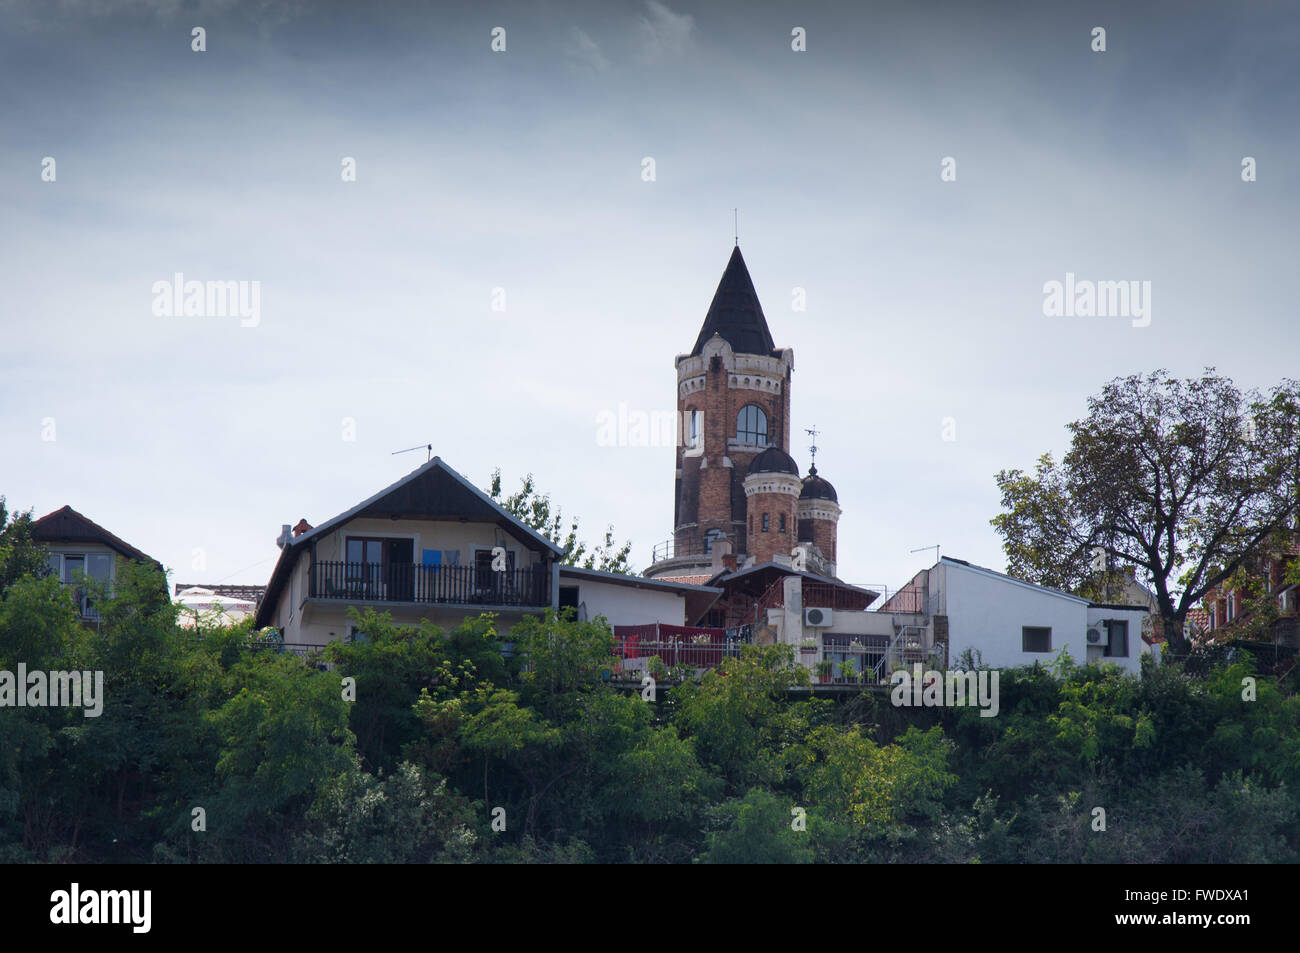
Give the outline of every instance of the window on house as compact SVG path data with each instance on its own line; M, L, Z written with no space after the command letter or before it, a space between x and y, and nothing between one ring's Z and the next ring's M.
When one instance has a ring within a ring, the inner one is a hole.
M767 417L763 410L756 405L750 404L742 408L738 414L736 432L736 438L740 443L764 446L768 445L768 436Z
M75 593L79 612L84 618L99 619L99 611L96 605L98 594L95 590L102 589L107 592L111 583L113 555L105 553L60 554L50 554L48 563L51 573L63 584L76 587ZM95 586L84 586L85 581L92 582Z
M761 531L765 533L769 532L769 514L763 513L761 519Z
M103 589L107 593L110 580L112 558L108 553L86 554L85 569L87 578L97 584L95 590ZM98 599L98 591L88 591L85 596L82 609L84 617L99 618L99 612L94 602Z
M786 514L779 514L778 525L779 523L779 532L784 533L787 531L786 526Z
M1110 657L1125 658L1129 657L1128 636L1128 621L1111 621L1106 624L1109 634L1108 645L1103 648L1103 656Z
M702 412L695 410L688 410L688 429L687 446L691 448L695 448L699 446L701 435L701 422Z
M1022 651L1029 653L1045 653L1051 651L1051 627L1029 627L1022 627Z
M383 559L383 540L378 538L349 537L346 542L346 561L351 564L371 564L382 565Z

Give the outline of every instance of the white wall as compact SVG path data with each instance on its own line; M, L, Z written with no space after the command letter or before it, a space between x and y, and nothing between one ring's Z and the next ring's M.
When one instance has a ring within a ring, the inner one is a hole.
M1120 609L1097 607L1089 607L1087 611L1087 627L1098 626L1104 620L1124 621L1128 623L1128 653L1127 657L1105 656L1103 646L1087 646L1087 661L1114 664L1134 673L1140 673L1140 658L1143 653L1150 651L1150 647L1142 639L1143 625L1149 613L1138 609Z
M560 587L578 586L578 603L586 605L587 618L593 619L598 616L605 616L611 625L642 625L656 622L679 626L685 623L685 594L648 589L574 576L566 576L561 569Z
M951 563L941 563L939 572L932 573L932 586L939 594L939 611L948 615L950 644L949 659L953 663L966 648L978 649L985 664L996 667L1031 665L1036 661L1050 663L1063 647L1079 665L1091 660L1113 663L1135 674L1140 672L1140 656L1147 647L1141 639L1143 611L1091 608L1085 600L1059 594ZM1089 625L1104 618L1126 619L1129 623L1129 657L1101 658L1101 649L1088 647L1085 634ZM1028 626L1051 628L1050 651L1042 653L1022 651L1022 628Z
M955 564L942 563L941 572L935 574L942 597L940 601L949 619L949 659L951 664L968 648L979 650L984 663L996 667L1031 665L1037 661L1049 664L1063 647L1081 664L1086 658L1087 601L1033 588ZM1026 626L1051 628L1050 651L1042 653L1022 651L1022 629Z
M824 635L885 637L892 640L896 634L892 615L871 610L854 611L848 610L832 610L832 625L813 628L804 626L803 611L806 607L802 595L802 577L791 576L784 579L784 606L769 611L769 623L778 631L778 640L796 648L796 661L811 670L824 656ZM805 638L816 639L816 653L802 652L802 643Z

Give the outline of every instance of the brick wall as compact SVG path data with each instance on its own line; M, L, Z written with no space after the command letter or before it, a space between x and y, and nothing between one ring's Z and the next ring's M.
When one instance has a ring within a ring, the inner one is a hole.
M679 446L676 452L678 471L674 534L679 546L701 546L709 529L721 529L732 540L735 554L749 553L750 540L746 530L748 513L742 485L750 464L762 448L749 449L729 448L728 443L736 434L737 417L744 406L755 403L766 413L769 443L789 452L789 376L788 372L779 393L757 386L744 386L744 378L729 371L722 356L713 356L707 364L704 387L682 394L680 387L677 408L680 415L703 412L703 456L688 456L686 447ZM785 553L793 546L796 530L793 511L786 509L787 523ZM772 519L778 519L774 509Z
M771 561L775 554L789 555L796 542L796 497L786 493L756 493L748 498L748 509L752 531L749 537L749 551L759 563ZM762 530L762 516L768 515L768 529L766 533ZM785 530L781 529L781 516L785 518Z

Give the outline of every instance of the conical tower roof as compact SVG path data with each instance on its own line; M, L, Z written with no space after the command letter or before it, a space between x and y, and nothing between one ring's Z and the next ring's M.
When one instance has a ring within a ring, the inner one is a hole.
M715 333L724 338L736 353L771 355L776 349L752 281L738 246L734 248L690 355L698 356Z

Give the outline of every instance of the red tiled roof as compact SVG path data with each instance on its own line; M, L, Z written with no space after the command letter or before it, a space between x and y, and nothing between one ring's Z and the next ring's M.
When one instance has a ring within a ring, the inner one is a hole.
M672 582L695 585L705 585L712 577L711 573L702 575L692 575L674 576L664 575L655 577L656 579L668 582Z

